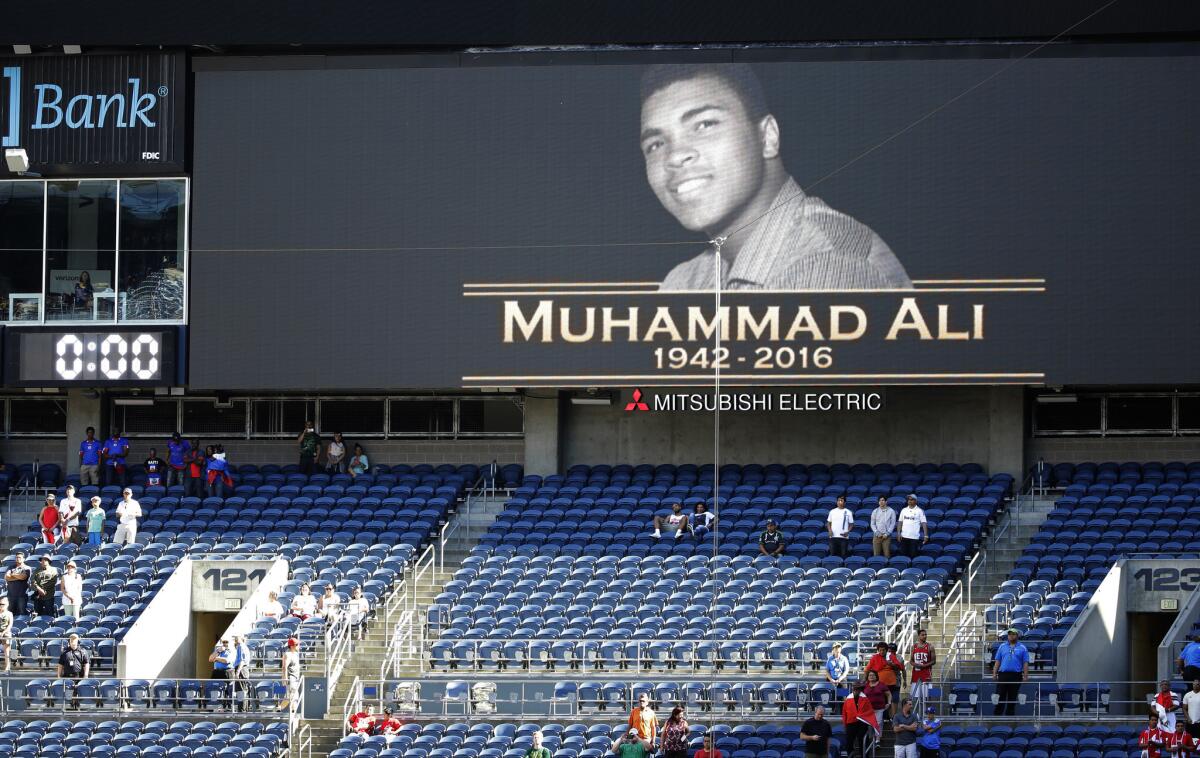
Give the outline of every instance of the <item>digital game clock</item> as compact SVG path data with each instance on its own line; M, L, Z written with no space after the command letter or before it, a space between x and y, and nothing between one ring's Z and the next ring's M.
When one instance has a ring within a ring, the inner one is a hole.
M111 385L148 386L176 384L177 329L170 327L92 331L34 328L10 328L5 330L5 384L11 386L102 386Z

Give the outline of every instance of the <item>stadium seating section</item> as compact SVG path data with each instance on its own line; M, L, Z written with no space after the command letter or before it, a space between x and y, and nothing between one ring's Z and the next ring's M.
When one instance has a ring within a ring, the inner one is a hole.
M0 727L0 755L24 758L272 758L286 746L288 732L286 723L239 723L140 721L9 720Z
M1117 558L1125 553L1200 553L1200 463L1150 463L1059 464L1048 468L1047 484L1064 489L1044 523L1024 550L1008 578L992 598L986 616L992 630L1012 626L1022 631L1023 640L1035 655L1035 669L1052 670L1057 644L1067 633Z

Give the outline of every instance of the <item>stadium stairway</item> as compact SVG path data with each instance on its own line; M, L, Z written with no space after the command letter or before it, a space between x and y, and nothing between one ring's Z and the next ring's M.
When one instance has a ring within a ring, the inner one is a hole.
M0 547L6 550L21 540L21 536L28 531L28 525L37 518L45 502L46 494L54 490L51 488L26 488L18 490L14 489L3 503L4 507L0 525Z

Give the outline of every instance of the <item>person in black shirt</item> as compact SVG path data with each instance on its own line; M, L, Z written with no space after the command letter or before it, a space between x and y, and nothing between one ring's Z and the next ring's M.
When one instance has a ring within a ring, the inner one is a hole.
M829 754L829 741L832 736L832 728L830 724L824 717L825 707L818 705L814 712L814 716L803 723L801 731L801 738L805 743L805 755L813 755L827 758Z
M68 645L58 657L56 676L60 679L66 678L76 681L88 678L90 671L90 652L79 645L80 637L74 633L68 636ZM72 694L71 708L79 708L78 696Z
M5 576L7 593L10 605L10 610L14 617L28 614L28 599L29 581L32 573L31 568L25 561L25 556L23 552L17 552L15 556L15 564L7 571Z
M158 457L157 452L155 448L151 448L149 452L149 457L145 460L144 465L147 476L147 486L161 486L163 483L163 475L166 467L164 461Z
M782 532L778 530L777 526L774 520L768 520L765 531L760 536L759 542L761 554L771 557L777 557L783 554L786 547L786 540Z

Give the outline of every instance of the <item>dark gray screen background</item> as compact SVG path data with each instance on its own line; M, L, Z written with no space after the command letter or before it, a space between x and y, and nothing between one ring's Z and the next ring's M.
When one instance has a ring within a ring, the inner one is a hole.
M662 209L647 185L638 143L638 66L543 66L529 67L207 71L196 72L190 319L190 384L200 388L335 389L458 386L463 375L495 373L606 373L644 370L645 349L578 347L549 351L501 346L496 303L462 298L462 282L656 281L704 246ZM1195 129L1200 113L1200 59L1193 57L1091 57L1022 60L954 102L946 103L1009 64L1002 60L932 60L771 63L756 66L781 127L784 162L797 181L829 204L871 226L893 248L913 279L1045 277L1050 291L1026 310L1009 313L991 341L968 346L918 345L900 353L859 345L853 368L900 371L949 360L941 369L1045 371L1049 383L1176 383L1200 380L1200 355L1189 337L1199 323L1200 158ZM941 110L877 149L871 149L941 106ZM690 240L695 246L636 244Z

